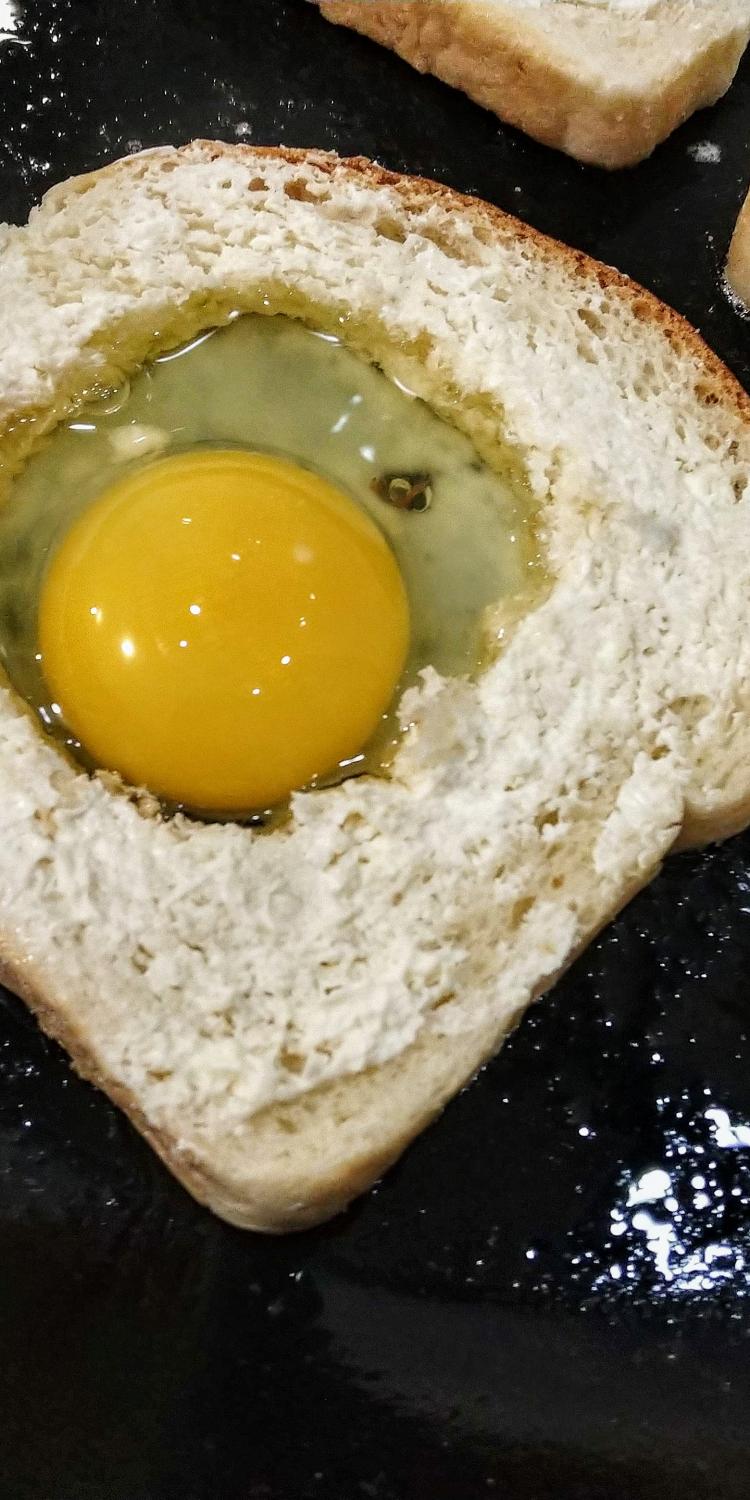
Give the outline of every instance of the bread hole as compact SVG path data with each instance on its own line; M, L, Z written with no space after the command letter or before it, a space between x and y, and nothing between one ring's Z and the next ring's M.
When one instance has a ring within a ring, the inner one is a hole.
M253 192L268 192L268 185L264 179L259 176L254 176L248 184L248 191Z
M552 877L550 884L552 889L557 890L562 889L565 883L565 877L561 873Z
M590 343L584 339L579 339L576 344L576 351L579 358L588 363L593 364L598 364L598 355Z
M633 383L633 392L640 399L645 401L654 395L657 384L656 371L652 361L646 360L640 373Z
M676 715L692 734L710 709L711 705L710 699L705 695L695 694L675 697L666 704L666 710Z
M477 247L470 240L451 233L447 227L440 228L423 226L420 231L422 238L431 242L447 257L468 264L475 265L481 263L482 258Z
M488 247L494 244L496 236L491 226L483 224L480 222L475 222L473 226L473 234L476 241L483 246Z
M143 945L139 944L136 948L131 956L131 961L135 969L142 974L146 972L153 960L154 954Z
M704 438L704 446L710 451L715 452L721 447L721 440L717 433L709 433Z
M185 252L190 263L195 269L207 272L212 269L215 259L215 251L213 247L209 249L200 247L191 241L186 239L185 246Z
M526 779L521 773L511 779L506 781L503 786L503 790L505 794L511 794L520 790L526 783Z
M306 1061L305 1055L283 1046L278 1056L280 1066L293 1075L298 1075L303 1071Z
M303 178L294 178L284 184L284 192L287 197L295 201L310 203L328 202L329 194L323 191L313 193Z
M670 632L672 625L671 620L664 610L654 604L647 607L646 612L649 619L649 624L652 626L662 635ZM645 648L644 654L649 649Z
M150 1080L156 1082L164 1082L169 1080L173 1075L171 1069L159 1069L153 1068L147 1070L147 1075Z
M710 700L706 695L696 694L689 695L679 695L669 701L668 706L670 710L682 712L685 708L706 710L710 704Z
M534 898L530 896L516 899L511 909L509 921L512 930L517 930L534 905Z
M386 215L381 215L375 221L374 226L376 233L381 237L399 243L403 243L406 238L406 233L402 226L393 217Z
M555 808L541 810L536 816L534 821L537 831L541 833L546 827L555 828L559 823L559 811Z
M665 755L669 755L669 745L652 745L649 753L652 760L663 760Z
M456 998L455 991L446 991L432 1001L429 1007L431 1011L436 1011L452 1003Z
M398 907L403 901L403 891L394 891L391 896L391 905L394 907Z
M694 387L694 393L698 401L705 407L712 407L718 404L719 398L715 388L706 381L698 381Z
M280 1130L284 1133L291 1135L298 1133L299 1126L286 1114L277 1114L275 1123Z
M739 503L743 498L746 492L748 482L746 477L740 476L734 479L732 486L735 501Z
M582 307L576 310L579 318L596 337L604 339L606 335L606 326L601 316L590 308Z

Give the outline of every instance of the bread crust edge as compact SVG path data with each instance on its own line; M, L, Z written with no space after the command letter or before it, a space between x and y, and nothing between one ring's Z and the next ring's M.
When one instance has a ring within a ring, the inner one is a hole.
M726 269L727 282L731 291L750 310L750 192L748 192L739 214L729 250Z
M344 1211L359 1196L374 1185L463 1088L471 1084L484 1066L495 1056L528 1007L499 1027L471 1033L470 1062L466 1062L467 1047L457 1047L455 1037L439 1038L451 1057L440 1090L428 1105L412 1110L406 1122L384 1139L377 1150L367 1150L325 1164L315 1179L295 1173L271 1178L259 1171L252 1182L245 1176L240 1184L231 1173L215 1170L196 1148L180 1143L170 1131L152 1124L133 1092L104 1069L89 1044L33 965L14 954L0 933L0 983L28 1006L44 1034L63 1048L78 1076L103 1092L120 1109L177 1180L196 1201L235 1228L269 1234L297 1233L319 1226ZM593 931L588 931L556 972L544 978L527 1004L531 1005L553 987L611 921L659 872L661 861L634 881L617 905ZM404 1053L367 1071L376 1076L400 1067ZM336 1084L320 1086L311 1093L321 1099ZM355 1088L359 1074L348 1075L342 1082ZM251 1133L258 1116L251 1116L243 1128ZM285 1106L269 1105L261 1114L268 1114Z

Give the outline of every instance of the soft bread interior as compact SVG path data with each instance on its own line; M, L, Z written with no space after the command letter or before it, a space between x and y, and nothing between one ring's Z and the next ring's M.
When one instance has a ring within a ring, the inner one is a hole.
M196 1196L235 1223L279 1231L324 1219L374 1179L493 1050L529 1002L654 871L672 843L722 836L748 820L749 400L695 333L642 290L486 206L433 185L323 155L197 144L135 157L52 191L25 229L4 231L0 307L8 334L0 360L1 449L7 477L80 394L132 370L147 355L240 308L309 315L335 329L469 433L485 457L512 451L537 505L551 587L515 624L500 657L475 683L427 676L403 707L411 729L390 780L362 779L296 802L292 827L260 839L249 829L164 821L65 764L7 689L0 699L0 865L6 974L87 1074L108 1090Z

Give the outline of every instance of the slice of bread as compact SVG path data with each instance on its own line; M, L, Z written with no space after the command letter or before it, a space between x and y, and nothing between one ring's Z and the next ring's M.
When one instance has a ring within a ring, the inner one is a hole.
M154 816L154 809L67 765L8 688L0 689L0 890L2 975L69 1050L77 1067L116 1099L194 1195L233 1223L278 1232L329 1217L376 1177L496 1048L530 1002L654 872L670 847L726 835L750 821L750 400L683 320L633 283L487 206L431 183L390 174L363 160L201 143L144 153L52 190L24 228L5 228L0 238L0 451L6 483L38 441L86 390L118 380L152 353L242 309L302 316L340 334L469 435L490 463L499 443L515 451L538 509L550 588L509 630L502 654L474 681L426 676L401 708L410 729L389 779L362 778L295 799L293 823L269 835Z
M750 192L740 212L731 243L726 266L726 277L730 290L746 307L750 309Z
M640 161L697 109L713 103L728 89L750 34L748 0L543 0L316 0L330 21L347 25L391 48L420 71L433 73L538 140L590 164L616 169Z

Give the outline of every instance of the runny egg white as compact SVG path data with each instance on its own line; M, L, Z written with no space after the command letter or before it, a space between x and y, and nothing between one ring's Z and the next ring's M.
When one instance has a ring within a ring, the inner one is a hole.
M502 599L526 592L538 562L526 498L517 477L483 464L470 441L407 391L334 339L287 318L247 315L151 362L128 385L79 410L27 464L0 516L0 656L11 681L49 730L88 767L115 771L128 785L147 788L164 803L207 816L244 817L267 813L298 790L385 768L397 737L394 710L403 689L427 665L446 675L476 671L488 657L487 610Z

